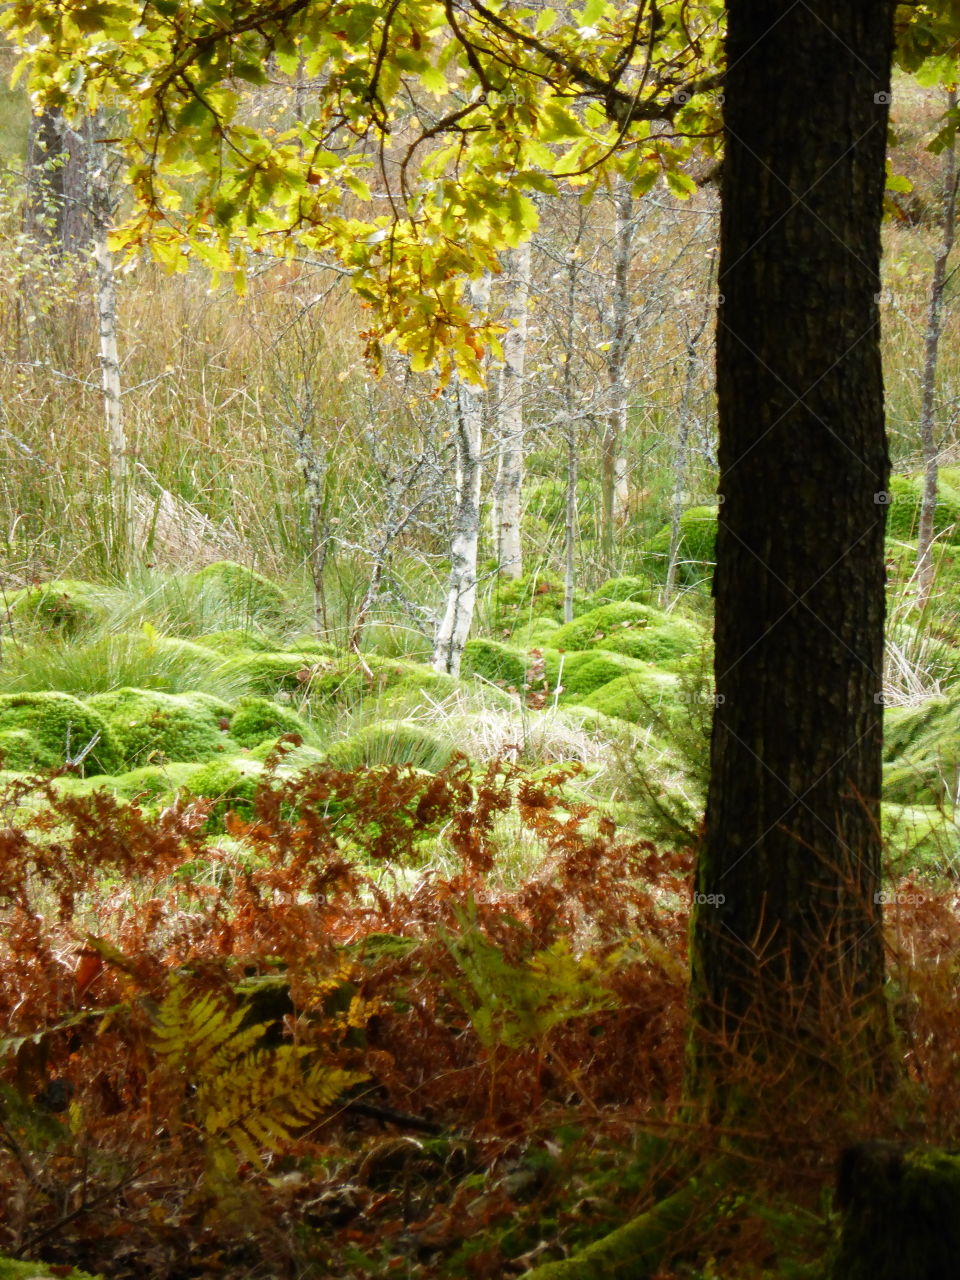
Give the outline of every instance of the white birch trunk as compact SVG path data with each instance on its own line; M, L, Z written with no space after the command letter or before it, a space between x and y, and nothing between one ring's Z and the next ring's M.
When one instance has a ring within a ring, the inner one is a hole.
M482 439L486 390L458 379L454 411L456 420L455 431L456 465L455 504L450 553L450 574L445 609L436 634L433 663L436 670L454 675L459 674L463 651L472 623L476 602L482 472ZM486 275L471 286L472 305L483 310L489 308L491 279Z
M602 548L608 573L614 571L616 532L626 515L628 503L627 460L624 454L627 420L626 356L629 344L628 326L630 310L629 270L632 257L634 232L633 199L629 186L621 179L615 194L615 212L612 317L612 331L607 363L607 371L610 389L610 410L606 420L602 445Z
M121 376L117 336L117 292L113 258L107 240L112 214L111 202L107 184L102 175L96 175L92 185L94 214L93 223L93 250L96 268L96 287L99 333L99 352L108 453L108 465L114 526L114 543L124 557L132 547L133 538L132 495L130 484L128 447L123 418Z
M522 489L524 456L523 441L524 428L523 399L527 336L527 322L531 269L531 244L526 242L513 251L514 285L508 316L510 327L503 340L504 362L501 372L497 430L499 446L493 497L493 541L500 572L511 578L519 578L523 572L521 541Z

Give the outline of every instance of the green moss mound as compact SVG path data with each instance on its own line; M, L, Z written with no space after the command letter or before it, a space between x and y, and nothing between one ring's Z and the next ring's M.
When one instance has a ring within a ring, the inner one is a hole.
M257 697L246 697L239 700L230 723L230 734L234 741L244 748L253 748L265 741L273 741L285 734L298 734L307 743L315 741L315 735L306 721L292 710L268 699Z
M494 582L489 599L490 622L493 630L511 632L537 618L549 618L559 623L563 621L564 609L564 587L562 575L527 574L515 579L499 576ZM575 592L574 613L580 612L587 606L587 597L581 592Z
M328 660L301 651L297 652L265 652L238 654L225 662L223 669L224 677L242 683L251 693L266 696L280 693L304 693L308 685L315 692L319 681L329 674L335 665Z
M248 819L253 815L254 801L261 779L262 770L259 763L248 758L241 761L236 759L211 762L191 772L185 783L185 791L198 798L214 801L204 828L209 835L223 832L225 815L230 811L242 818Z
M167 760L199 761L211 758L225 751L234 752L237 746L227 732L233 711L230 705L204 693L175 694L132 688L123 688L93 696L85 703L109 723L125 770L152 763L160 764Z
M54 634L66 638L75 637L102 625L108 614L108 608L97 588L88 583L62 578L36 587L26 588L15 595L9 606L9 616L14 627L23 626L35 631Z
M278 646L277 638L262 633L241 629L227 629L202 635L196 638L196 643L226 656L242 654L277 651Z
M22 761L33 743L34 759L17 766L28 769L56 768L64 765L68 758L75 760L83 749L97 736L97 741L85 756L79 768L84 776L116 772L121 760L117 743L107 720L100 713L69 694L48 691L0 695L0 735L14 731L18 737L8 740L11 748L19 752Z
M656 585L649 578L632 575L624 575L606 580L594 593L591 599L591 607L596 608L607 604L628 601L647 603L652 601L656 594Z
M565 663L561 679L564 689L564 700L582 702L586 696L612 681L637 672L642 678L649 671L648 665L625 655L601 650L589 650L585 661L577 654L578 660L571 663Z
M464 648L460 673L465 677L478 676L495 684L520 690L523 685L530 662L528 656L518 649L499 641L488 639L475 639L467 642Z
M109 779L109 789L120 799L145 804L151 804L172 799L181 787L185 787L192 775L202 766L189 763L172 761L166 764L142 766Z
M243 565L230 561L219 561L187 576L184 581L188 591L198 591L207 596L219 597L223 604L238 617L277 623L287 618L292 610L291 600L284 590L265 576Z
M581 704L611 716L638 724L650 725L676 714L680 709L678 680L650 666L645 672L637 670L608 682L580 700Z
M713 507L692 508L681 515L676 578L678 584L686 586L702 586L709 583L715 561L717 508ZM646 545L644 555L644 567L658 582L666 581L670 544L670 525L666 524Z
M368 725L332 746L329 751L329 760L339 769L350 770L362 767L408 764L433 773L448 762L452 754L451 746L422 725L409 721L397 720L380 722Z
M909 540L915 538L918 532L923 485L923 475L894 475L889 482L887 493L889 500L886 531L889 537L901 540ZM934 514L934 533L944 542L951 544L960 544L960 493L941 475L938 491L938 499Z
M609 646L608 642L616 636L628 631L639 631L648 627L669 625L670 616L648 605L631 601L624 601L601 606L591 610L557 629L550 637L551 647L570 651Z

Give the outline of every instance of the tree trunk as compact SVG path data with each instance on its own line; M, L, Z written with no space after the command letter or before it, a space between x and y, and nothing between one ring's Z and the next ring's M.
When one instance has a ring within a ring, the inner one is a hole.
M124 564L133 546L133 513L127 440L123 421L121 371L117 337L117 295L113 256L108 246L108 235L113 215L113 201L105 175L101 174L91 183L93 245L96 270L96 286L101 374L108 453L108 468L113 526L111 541L112 558L119 565Z
M942 237L935 254L929 296L925 342L920 431L924 465L924 482L919 521L917 562L918 592L918 607L924 608L933 584L934 569L932 550L934 530L934 518L938 492L938 451L935 436L936 375L939 343L942 326L942 309L947 263L954 244L957 185L955 136L944 150L942 208ZM957 90L952 88L948 92L947 111L954 111L957 103Z
M514 277L513 292L508 318L512 325L503 339L504 363L500 378L500 401L497 426L499 441L498 459L493 498L493 541L500 572L513 579L522 576L521 534L524 424L523 399L527 335L527 322L531 269L531 245L527 241L513 252Z
M884 428L877 300L893 9L866 0L729 0L717 363L721 490L715 581L716 695L704 840L696 880L692 966L692 1090L722 1114L739 1105L731 1072L757 1058L799 1084L805 1075L837 1087L825 1061L832 1055L847 1082L875 1079L886 1059L880 893L881 702L884 610L884 496L889 470Z
M601 471L602 505L602 548L605 567L609 575L615 573L617 531L624 517L628 500L626 459L623 453L627 421L626 357L629 344L628 324L630 311L629 272L633 249L634 227L633 199L628 183L620 181L615 194L615 215L612 312L612 330L607 362L607 373L610 389L610 409L606 419L602 443Z
M567 466L564 529L565 527L564 622L573 621L576 559L577 511L577 489L579 466L578 438L574 374L576 313L580 262L580 248L584 225L581 209L575 242L567 255L567 304L564 334L564 361L562 381L563 394L562 409L567 458Z
M90 165L91 123L87 118L74 128L57 110L48 108L31 118L26 165L29 187L27 228L61 255L84 252L88 249L93 232L91 220Z
M459 675L463 650L472 623L476 599L482 468L481 462L484 397L483 390L460 381L457 387L456 410L456 478L454 522L450 553L451 565L446 605L435 639L434 666L438 671ZM484 308L489 304L489 276L472 289L474 305Z

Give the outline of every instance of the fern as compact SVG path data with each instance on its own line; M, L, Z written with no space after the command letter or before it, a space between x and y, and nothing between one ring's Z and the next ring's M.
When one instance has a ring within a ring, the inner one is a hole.
M206 1149L209 1169L224 1175L234 1164L227 1154L232 1149L242 1160L262 1169L264 1153L279 1153L290 1142L292 1133L315 1120L350 1086L367 1078L361 1073L331 1067L315 1060L314 1050L291 1044L262 1048L263 1024L245 1025L246 1010L232 1009L224 998L210 991L197 997L183 980L175 979L157 1012L154 1030L154 1048L160 1060L192 1089L189 1101L193 1124Z

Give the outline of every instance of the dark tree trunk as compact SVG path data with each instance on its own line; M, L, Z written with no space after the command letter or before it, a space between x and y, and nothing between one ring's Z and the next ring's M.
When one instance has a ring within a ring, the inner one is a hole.
M88 118L73 126L58 111L48 108L32 118L28 143L27 166L29 197L27 216L28 227L61 255L88 251L93 233L90 181L91 157L91 125Z
M888 472L878 325L880 239L893 9L871 0L729 0L717 367L721 493L716 572L716 705L704 844L698 872L693 941L694 1084L725 1107L722 1046L746 1057L823 1070L823 1054L845 1053L843 1070L870 1074L885 1046L880 889L881 696L884 606L884 503Z

